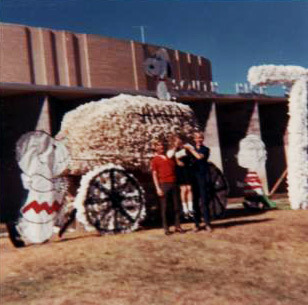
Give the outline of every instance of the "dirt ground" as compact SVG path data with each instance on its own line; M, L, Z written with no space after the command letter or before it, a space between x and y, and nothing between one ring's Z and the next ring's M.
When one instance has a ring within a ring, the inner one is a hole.
M66 234L64 239L55 238L46 244L17 249L12 246L7 238L0 238L1 254L1 270L0 274L1 292L1 304L55 304L59 305L94 304L122 305L131 304L177 304L184 305L207 304L221 305L225 304L250 305L258 304L269 305L275 304L294 305L308 304L308 211L291 211L283 208L256 214L248 214L241 208L231 208L225 219L213 221L213 233L200 232L192 233L193 224L184 224L187 233L164 236L161 229L150 229L128 234L112 236L99 236L95 233L85 233L77 232Z

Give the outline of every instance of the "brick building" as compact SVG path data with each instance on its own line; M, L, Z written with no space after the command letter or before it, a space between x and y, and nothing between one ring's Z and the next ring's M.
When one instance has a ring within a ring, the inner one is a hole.
M0 46L1 150L0 160L1 168L1 210L2 220L13 217L21 203L24 193L19 176L20 172L15 161L14 149L17 139L25 132L37 129L43 129L54 135L58 131L64 113L86 102L116 95L120 93L136 94L156 96L156 79L146 74L144 70L144 62L162 47L99 36L0 23ZM176 101L189 104L194 110L201 126L206 134L207 144L211 149L211 160L222 169L230 184L230 196L235 197L241 194L235 182L243 178L245 171L237 165L236 156L239 142L247 132L260 135L265 143L268 151L268 160L262 176L266 188L271 189L286 167L285 149L288 141L285 136L287 121L287 99L253 94L229 95L217 94L211 91L212 74L210 61L205 58L176 50L166 49L170 60L171 75L168 81L168 86ZM277 192L286 192L286 187L283 183Z

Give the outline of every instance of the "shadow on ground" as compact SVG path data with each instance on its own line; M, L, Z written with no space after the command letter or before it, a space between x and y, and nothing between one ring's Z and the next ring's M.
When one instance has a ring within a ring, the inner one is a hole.
M232 221L221 223L215 223L215 221L212 225L213 229L218 228L226 228L234 226L239 226L251 224L260 223L268 222L274 220L271 218L268 218L264 219L244 220Z

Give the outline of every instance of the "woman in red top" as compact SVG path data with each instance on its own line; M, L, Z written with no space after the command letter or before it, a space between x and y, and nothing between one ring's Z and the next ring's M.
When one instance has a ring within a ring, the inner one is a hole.
M163 141L156 141L154 149L155 147L156 154L154 158L152 159L151 164L152 175L157 194L160 198L162 221L164 230L166 235L170 235L169 227L167 221L167 205L173 204L175 215L175 232L184 233L180 226L180 216L179 203L180 203L178 191L176 183L175 168L175 161L168 158L165 154L165 147Z

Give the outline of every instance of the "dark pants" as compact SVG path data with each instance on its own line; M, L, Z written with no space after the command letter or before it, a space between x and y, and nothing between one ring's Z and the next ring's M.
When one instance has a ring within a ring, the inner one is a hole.
M161 210L162 222L164 230L167 231L169 227L167 221L167 207L171 205L173 205L174 212L175 216L175 227L179 227L180 225L180 218L179 201L180 203L178 189L176 184L174 183L161 183L161 188L164 194L164 196L160 197Z
M196 227L199 227L200 218L200 214L202 213L203 218L206 225L210 225L210 215L209 204L210 204L209 200L208 187L207 176L205 175L195 175L194 188L193 197L194 195L194 205L195 215L194 219ZM201 209L201 213L200 213L200 209Z

